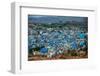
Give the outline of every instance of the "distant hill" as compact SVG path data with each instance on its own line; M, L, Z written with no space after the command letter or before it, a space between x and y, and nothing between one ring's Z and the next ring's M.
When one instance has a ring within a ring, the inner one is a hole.
M87 22L87 19L89 18L85 17L78 17L74 16L76 17L70 16L49 16L35 15L28 15L28 23L59 23L63 22L61 23L70 22L80 22L78 23L83 22L81 23Z

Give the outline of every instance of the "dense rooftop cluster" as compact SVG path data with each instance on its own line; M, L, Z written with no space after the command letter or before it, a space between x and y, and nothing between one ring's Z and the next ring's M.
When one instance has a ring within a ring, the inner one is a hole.
M62 49L64 50L68 50L72 51L79 50L83 50L87 51L87 46L88 46L87 42L88 38L87 39L88 32L87 25L83 25L77 24L78 25L72 24L64 24L52 23L54 24L50 23L46 24L34 23L35 24L31 23L33 24L28 24L28 49L30 53L33 50L38 51L43 54L47 53L47 52L51 51L51 49L57 53L61 51L58 51Z

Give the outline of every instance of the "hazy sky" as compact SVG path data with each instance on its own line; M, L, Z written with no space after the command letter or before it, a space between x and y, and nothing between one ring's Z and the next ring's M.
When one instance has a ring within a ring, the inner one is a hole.
M64 22L67 21L71 21L84 22L84 20L87 20L87 17L83 17L73 16L52 16L38 15L28 15L28 21L30 22L43 23L56 23L60 21Z

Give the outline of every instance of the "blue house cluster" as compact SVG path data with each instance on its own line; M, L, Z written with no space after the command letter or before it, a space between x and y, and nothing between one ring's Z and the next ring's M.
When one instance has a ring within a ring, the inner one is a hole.
M71 50L69 51L81 50L85 50L82 48L87 48L88 46L86 45L88 45L87 41L88 43L87 38L88 40L87 36L88 37L87 27L86 23L84 26L84 24L80 24L77 22L71 22L67 23L69 22L63 23L65 22L53 23L37 23L33 22L35 23L29 23L28 26L28 47L29 51L37 47L39 47L38 50L41 53L46 53L50 50L48 49L54 49L52 50L56 52L60 50L58 49Z

